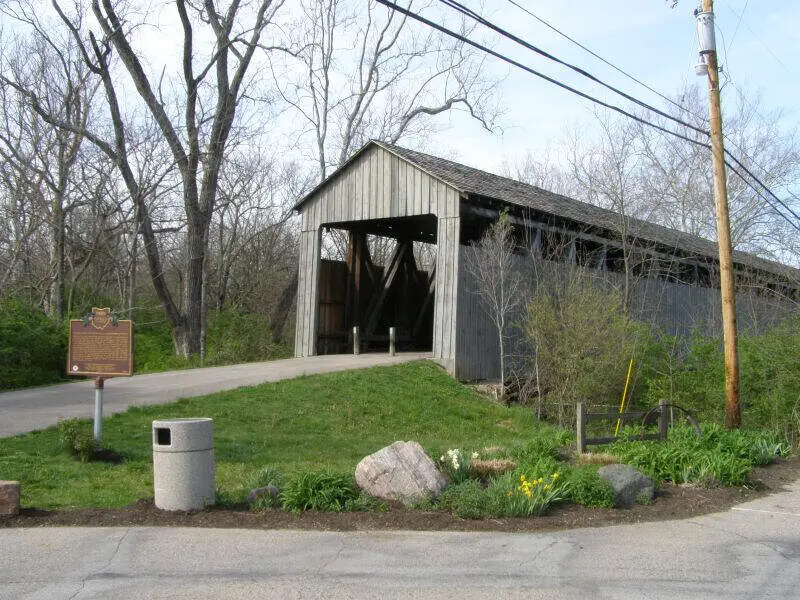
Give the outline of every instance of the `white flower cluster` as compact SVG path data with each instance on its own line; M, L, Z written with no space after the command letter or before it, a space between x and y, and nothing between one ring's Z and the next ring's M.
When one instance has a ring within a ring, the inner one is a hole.
M462 467L462 454L460 449L457 448L453 449L449 449L446 453L440 457L440 462L444 464L449 463L454 471L459 471ZM473 452L470 459L474 460L479 458L478 452Z

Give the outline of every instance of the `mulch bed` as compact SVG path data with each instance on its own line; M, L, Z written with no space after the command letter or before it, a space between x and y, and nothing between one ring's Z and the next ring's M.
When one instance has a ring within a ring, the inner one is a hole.
M0 517L0 527L83 526L157 526L350 531L367 530L445 530L468 531L542 531L688 518L703 514L722 511L742 502L779 491L800 478L800 457L795 457L755 470L752 475L753 487L721 488L704 488L663 484L653 504L625 509L597 509L574 505L558 507L545 516L530 518L507 518L463 519L444 512L426 512L392 505L384 512L319 513L311 511L297 514L276 510L253 512L216 508L188 513L170 513L155 508L152 499L142 500L122 509L41 510L33 508L22 509L20 516Z

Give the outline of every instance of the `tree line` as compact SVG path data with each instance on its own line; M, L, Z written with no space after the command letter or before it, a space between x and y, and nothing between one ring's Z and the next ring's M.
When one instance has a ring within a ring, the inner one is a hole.
M133 319L141 309L156 307L170 328L175 354L188 357L202 354L209 311L235 310L267 316L275 340L288 334L296 285L297 226L290 213L293 203L371 138L424 148L448 112L459 111L492 132L503 118L498 80L473 48L409 24L405 18L370 1L336 0L177 1L142 4L102 0L72 3L13 0L0 6L6 27L0 37L0 297L22 298L60 321L101 297ZM552 146L562 159L549 161L545 151L506 165L514 177L616 210L623 229L627 216L636 216L713 238L710 160L697 148L668 140L641 127L598 115L601 135L592 139L575 131ZM741 96L728 110L728 134L747 151L745 160L769 185L792 189L798 174L797 133L782 131L780 114L763 115L752 99ZM739 247L783 260L796 261L799 238L748 187L730 180L735 240ZM682 118L703 119L699 93L690 87L678 99ZM462 34L479 35L462 22Z

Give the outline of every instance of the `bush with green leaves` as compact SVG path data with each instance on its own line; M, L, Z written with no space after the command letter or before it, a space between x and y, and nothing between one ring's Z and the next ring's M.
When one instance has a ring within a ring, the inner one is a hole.
M726 486L745 485L751 468L769 463L777 457L786 455L789 451L788 446L780 441L779 436L772 432L737 430L727 430L712 424L702 426L702 435L698 438L690 427L680 426L671 429L667 443L651 441L621 441L608 446L607 451L625 462L638 468L658 481L667 481L679 484L684 483L718 484Z
M552 470L545 474L534 476L520 470L503 474L488 482L486 486L477 481L468 479L445 489L430 507L448 511L461 518L506 517L519 517L538 516L544 514L551 506L568 498L570 493L569 485L558 470ZM427 504L422 508L429 508Z
M459 483L449 486L442 491L435 503L423 502L417 508L428 509L436 509L445 510L461 518L477 519L491 514L491 498L486 488L479 481L468 479Z
M522 324L533 361L528 370L530 379L535 382L534 387L539 393L535 402L539 404L537 411L559 426L568 426L575 422L575 405L589 398L598 399L618 398L624 387L628 362L634 356L639 364L642 360L642 350L649 346L650 328L634 321L624 314L621 294L588 272L577 268L568 273L552 273L546 261L541 261L542 281L527 303L527 313Z
M89 462L100 448L94 439L92 430L90 425L84 421L76 418L60 420L58 424L59 440L63 450L82 462Z
M281 504L282 491L285 485L285 477L282 472L270 467L265 467L257 472L249 481L246 487L248 491L261 488L271 487L277 490L277 495L265 494L250 503L249 508L256 510L260 510L279 507Z
M800 434L800 315L796 315L758 334L743 332L739 338L740 390L743 425L750 429L768 429L778 434L785 440L798 440ZM721 338L695 335L688 347L672 354L669 364L664 364L648 382L647 400L652 406L662 399L666 399L691 411L701 422L722 423L724 419L725 401L724 379L725 375L723 346Z
M562 447L571 444L574 438L570 431L542 425L523 441L510 446L501 453L502 458L507 458L521 464L536 464L545 458L555 462L559 459Z
M568 489L567 501L589 507L610 508L614 507L614 490L610 483L599 476L597 465L576 465L563 469L563 477Z
M52 320L39 308L13 298L0 299L0 389L11 389L44 384L59 381L62 377L66 361L66 347L67 335L65 325Z
M273 343L268 320L264 315L243 313L234 309L219 310L209 314L205 345L206 350L202 365L206 366L257 361L287 357L292 353L285 345ZM167 322L158 314L150 311L137 314L137 325L135 329L135 365L137 373L202 366L198 357L188 361L185 357L176 356L170 328Z
M300 472L293 474L286 479L281 496L282 506L285 510L294 511L303 511L308 510L336 512L361 509L364 505L364 501L352 475L336 473L326 470Z

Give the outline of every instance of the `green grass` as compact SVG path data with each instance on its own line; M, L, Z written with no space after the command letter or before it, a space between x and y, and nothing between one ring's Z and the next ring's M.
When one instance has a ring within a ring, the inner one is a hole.
M118 466L99 462L78 463L61 450L56 427L18 437L0 439L0 479L20 480L22 484L23 505L41 508L87 507L119 507L152 495L152 420L179 417L213 417L218 489L227 497L239 497L257 472L268 466L285 473L326 469L336 472L351 472L361 458L396 440L416 440L434 456L451 447L477 449L485 445L511 444L531 434L535 426L530 410L497 406L478 398L472 391L449 378L440 368L426 361L402 365L306 377L179 401L172 404L132 409L105 419L103 445L121 454L125 460Z
M672 428L665 443L650 441L620 441L606 447L605 451L619 457L620 461L633 465L659 481L667 481L678 484L687 483L732 486L743 485L748 482L748 476L753 467L768 464L776 458L790 454L790 447L781 441L779 435L770 431L726 430L714 423L702 426L702 436L698 438L690 427L684 426Z

